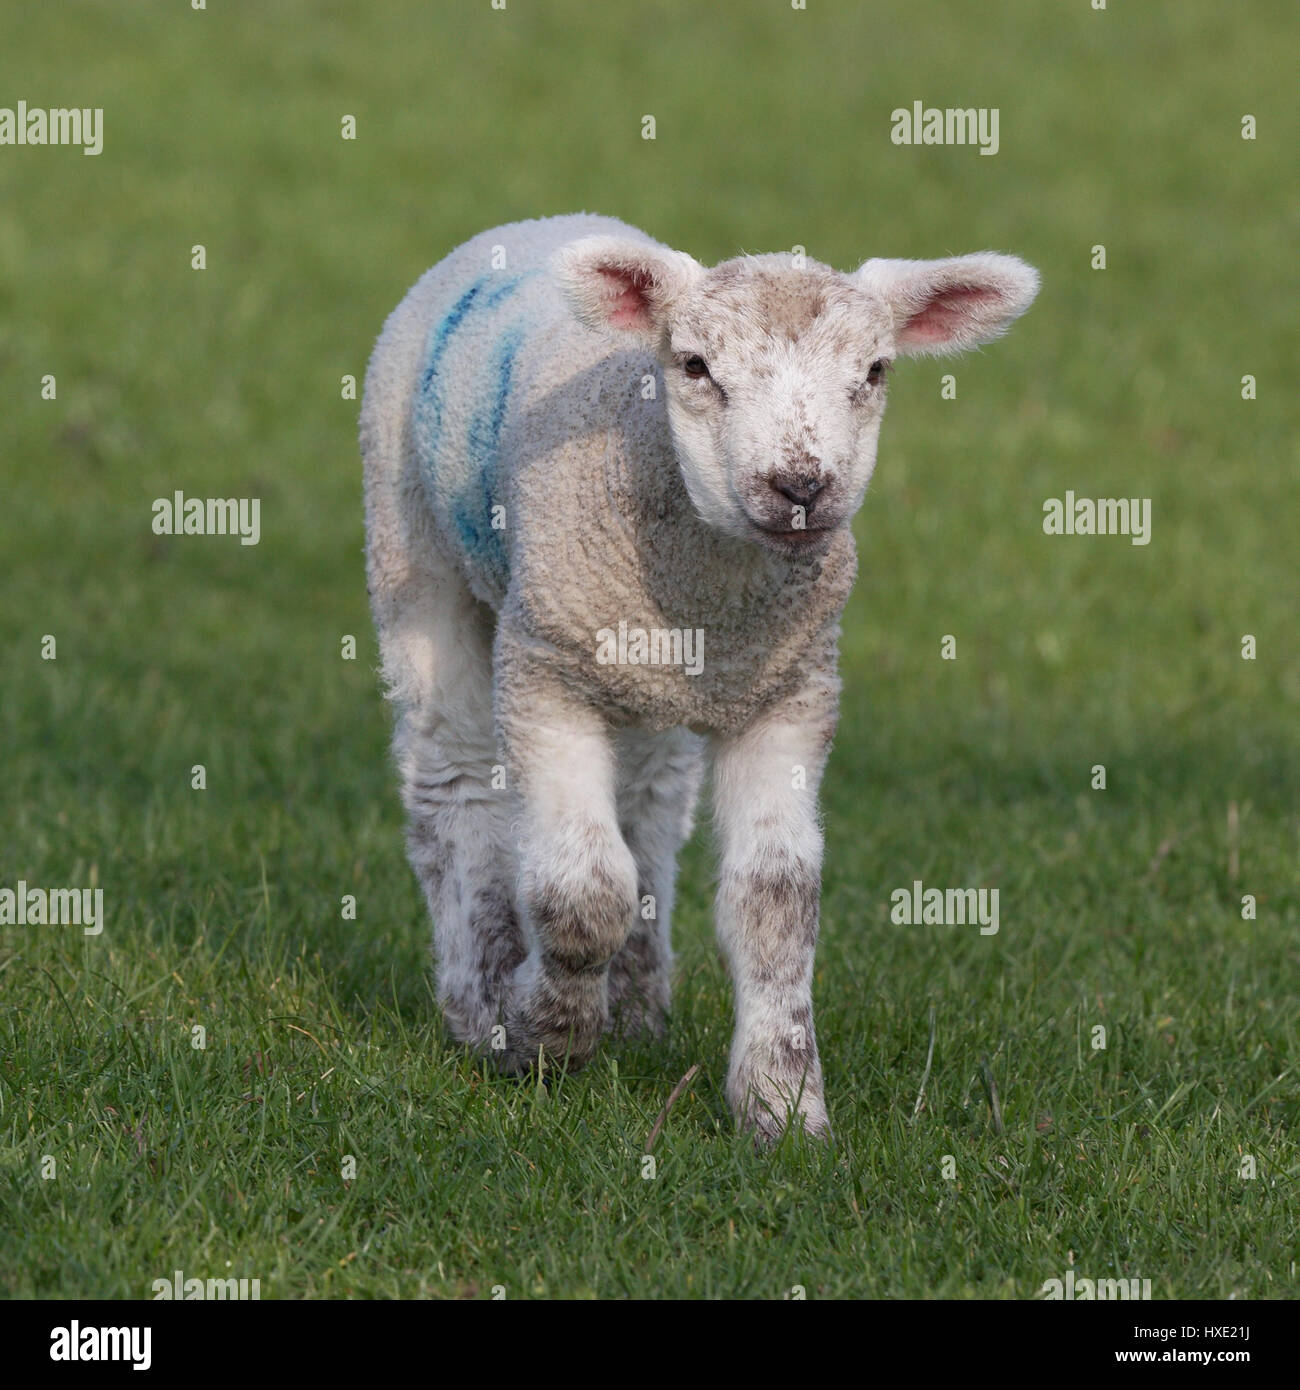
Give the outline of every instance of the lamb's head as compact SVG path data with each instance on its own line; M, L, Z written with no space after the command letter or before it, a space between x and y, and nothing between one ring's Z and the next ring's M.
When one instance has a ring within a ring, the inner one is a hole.
M847 525L860 504L874 467L890 362L901 355L959 351L997 337L1030 305L1038 288L1038 273L1017 258L987 252L936 261L870 260L850 275L788 255L743 257L707 270L686 254L631 239L601 236L576 241L560 251L555 267L576 316L591 328L629 333L653 349L663 369L669 424L686 487L700 518L725 533L755 541L786 555L824 549L836 528Z

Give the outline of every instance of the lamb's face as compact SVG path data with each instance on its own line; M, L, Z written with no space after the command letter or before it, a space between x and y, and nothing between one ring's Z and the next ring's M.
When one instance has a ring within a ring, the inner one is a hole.
M788 256L730 261L704 274L674 307L668 319L663 362L669 421L687 489L701 518L722 531L788 554L824 549L836 528L847 524L861 502L875 464L877 442L885 401L885 377L894 348L889 308L879 296L823 266L792 267Z
M985 253L934 261L870 260L851 275L782 255L741 258L707 271L686 254L632 239L593 236L562 249L555 267L577 317L593 328L629 331L655 350L663 370L670 428L687 490L701 519L718 530L790 556L824 549L859 507L874 468L889 364L896 355L954 352L997 337L1030 305L1038 289L1037 272L1014 257Z

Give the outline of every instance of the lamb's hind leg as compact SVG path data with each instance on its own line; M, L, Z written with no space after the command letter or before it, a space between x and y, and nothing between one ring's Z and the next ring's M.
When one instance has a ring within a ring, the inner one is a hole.
M398 690L399 714L394 744L408 819L407 853L425 894L433 922L439 1001L452 1036L478 1049L489 1045L493 1026L501 1021L505 984L525 954L515 907L516 860L511 846L508 798L492 770L499 763L491 712L490 618L454 575L444 575L441 583L430 583L424 601L410 605L398 625L381 636L388 667L395 644L406 643L404 670L417 673L416 689Z
M620 830L635 860L638 878L638 905L627 941L610 963L609 990L612 1025L619 1033L661 1032L671 997L671 923L679 850L690 834L702 773L704 745L699 737L682 728L656 733L628 729L618 736L618 810Z
M492 772L499 759L492 721L491 644L494 618L440 551L416 480L397 471L386 415L375 414L367 443L370 590L388 694L397 711L394 747L408 819L408 856L426 897L433 922L439 998L450 1031L460 1041L482 1048L499 1020L505 982L524 954L515 908L516 859L511 844L507 795Z
M493 786L492 770L498 759L492 724L491 661L493 614L469 592L433 522L426 500L420 458L411 436L411 408L434 304L444 291L436 274L426 278L391 317L370 362L361 416L367 519L367 573L386 686L398 716L394 744L408 817L408 852L433 917L440 997L451 1032L461 1041L483 1046L499 1016L504 982L524 954L515 909L516 858L512 849L506 793Z

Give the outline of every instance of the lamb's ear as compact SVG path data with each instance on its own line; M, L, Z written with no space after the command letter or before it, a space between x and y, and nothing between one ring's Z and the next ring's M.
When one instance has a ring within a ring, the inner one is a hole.
M896 348L900 354L957 352L1000 336L1030 305L1038 292L1039 276L1035 269L1014 256L987 252L931 261L870 259L855 274L860 283L884 297L894 314Z
M568 244L557 252L552 266L575 316L590 328L630 331L651 342L657 341L673 303L703 274L703 268L687 254L649 244L619 237L595 236Z

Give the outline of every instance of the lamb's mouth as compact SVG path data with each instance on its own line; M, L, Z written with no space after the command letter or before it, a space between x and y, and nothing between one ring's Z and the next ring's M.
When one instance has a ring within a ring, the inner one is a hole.
M822 526L793 529L781 529L765 526L751 521L752 532L757 539L768 548L785 555L801 554L823 550L829 545L836 528L832 526Z

